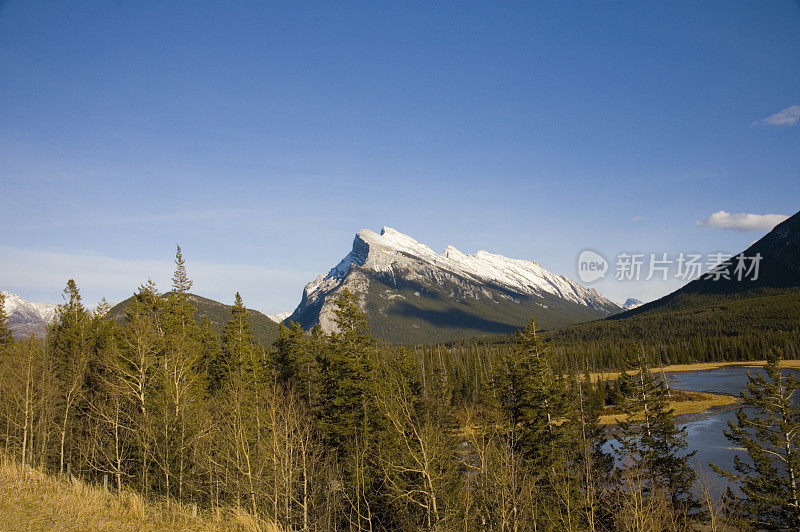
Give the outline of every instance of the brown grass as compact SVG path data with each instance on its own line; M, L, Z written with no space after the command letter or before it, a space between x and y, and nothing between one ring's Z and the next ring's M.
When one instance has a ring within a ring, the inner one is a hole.
M713 407L722 406L738 403L739 399L735 397L727 395L688 391L683 391L679 392L673 392L673 398L669 403L669 408L673 409L675 415L690 414L700 413ZM615 424L622 418L624 418L624 414L609 409L598 417L601 425L611 425Z
M701 371L716 369L726 367L750 367L755 368L762 367L766 364L766 360L758 361L726 362L712 362L685 364L669 365L662 368L651 368L654 374L674 372ZM591 377L593 381L602 380L616 380L622 372L616 371L610 372L599 372L591 373ZM800 360L781 360L782 367L796 369L800 368ZM629 371L628 374L635 374L637 371Z
M147 502L135 492L125 491L118 494L106 492L100 487L89 485L78 480L61 480L3 457L0 460L0 530L29 531L78 531L93 530L136 531L153 530L174 531L183 530L206 531L223 531L230 530L279 532L279 528L239 509L230 509L214 512L215 516L207 515L192 516L191 507L180 505L172 501Z

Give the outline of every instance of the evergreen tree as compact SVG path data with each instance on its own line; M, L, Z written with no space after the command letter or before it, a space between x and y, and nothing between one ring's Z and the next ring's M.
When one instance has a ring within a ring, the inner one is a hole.
M729 430L724 433L734 446L745 450L750 458L749 463L738 456L733 457L735 473L726 471L711 463L716 472L739 484L743 496L737 496L729 489L727 496L732 503L734 512L760 527L796 530L800 528L800 451L797 446L800 435L800 409L792 398L800 386L800 381L794 373L785 376L781 369L782 352L774 347L769 353L763 373L749 374L748 388L740 394L744 402L750 408L738 410L735 421L729 421Z
M631 381L622 384L619 388L630 390L622 410L625 416L618 421L618 430L615 435L619 443L615 449L625 470L635 473L643 479L641 487L644 497L661 496L665 491L671 496L673 507L680 512L694 507L696 503L689 492L697 476L688 464L695 451L687 452L686 430L675 425L673 410L668 407L666 383L655 378L643 356L639 354L637 358L638 374L625 376Z
M298 323L293 322L290 327L280 323L278 337L274 343L274 351L271 356L273 369L278 383L285 386L303 387L300 381L303 370L303 363L306 358L307 351L304 340L305 333Z
M104 296L102 297L95 310L93 313L95 317L100 318L104 318L111 309L111 305Z
M48 331L48 343L52 352L56 379L58 388L58 397L60 413L59 464L59 471L63 472L69 459L76 447L68 436L74 432L72 423L74 414L82 401L85 383L91 357L90 316L84 307L78 287L73 279L69 279L64 292L64 303L58 306L57 319Z
M523 329L517 331L515 346L499 362L495 375L495 389L501 410L505 413L515 446L522 452L526 459L538 464L550 464L556 454L563 454L558 444L561 431L557 423L565 417L567 405L565 383L554 371L551 353L544 347L537 331L535 322L532 318Z
M235 301L231 310L232 317L224 328L223 341L223 359L214 371L224 374L231 371L251 373L255 372L260 373L260 364L256 357L257 352L252 331L252 326L249 314L238 291L235 296ZM222 381L227 377L223 376Z
M181 294L187 294L191 288L193 283L188 276L180 245L177 245L176 259L175 260L176 268L172 280L173 284L172 289L174 293Z
M160 452L159 459L167 493L173 491L178 500L182 500L187 490L186 481L189 458L197 436L201 429L198 425L199 413L199 398L205 393L206 385L204 375L200 370L202 360L201 333L194 319L196 309L189 300L188 290L193 283L189 280L181 250L178 245L176 256L172 290L167 296L162 315L164 338L164 357L160 375L162 381L164 405L165 409L161 418L163 440L159 446Z
M12 333L8 325L8 319L5 308L5 295L0 292L0 348L12 345L14 340Z
M601 479L608 474L609 459L602 450L603 436L598 426L597 417L601 404L591 384L556 370L552 352L543 345L532 319L524 328L517 332L515 346L500 357L495 371L494 386L498 404L508 427L505 442L511 447L505 452L509 464L522 463L526 469L525 476L529 477L530 487L538 492L540 519L554 528L573 530L578 528L598 526L600 507L598 485ZM520 501L524 498L521 492L511 496Z
M349 290L345 289L336 297L334 312L338 331L331 334L319 360L319 396L316 412L322 440L339 462L346 503L343 519L359 529L370 529L379 517L376 513L381 505L377 504L375 486L380 476L375 459L381 422L374 406L374 398L376 345L370 334L366 318L355 297ZM384 518L391 519L387 513Z
M374 343L368 332L368 326L364 312L359 307L355 296L346 289L336 298L334 312L339 331L331 334L320 367L322 381L320 403L320 414L321 431L329 446L336 449L351 441L355 434L363 430L365 422L365 404L368 398Z
M214 330L212 322L208 316L204 316L203 320L200 327L200 338L202 349L201 367L206 375L207 392L214 395L220 388L228 369L224 359L219 338Z
M247 504L254 514L258 513L259 490L266 489L260 484L263 479L262 473L276 450L269 446L274 440L270 435L270 428L266 418L269 410L267 398L270 394L264 372L263 348L254 344L250 315L237 291L231 318L224 328L222 355L212 367L212 373L219 382L219 387L212 403L213 411L216 415L215 428L219 430L218 462L224 464L224 474L226 478L232 473L230 479L236 494L237 503Z

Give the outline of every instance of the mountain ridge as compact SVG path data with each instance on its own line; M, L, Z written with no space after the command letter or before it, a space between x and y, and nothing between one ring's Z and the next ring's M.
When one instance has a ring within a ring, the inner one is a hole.
M39 303L26 300L16 294L6 291L2 291L5 301L5 310L10 328L15 339L21 339L33 335L41 338L45 336L47 327L55 318L58 305L53 303Z
M441 253L390 227L384 227L379 234L364 228L356 234L350 252L335 266L306 285L299 304L287 321L298 321L306 330L319 323L326 332L335 330L332 308L334 296L345 288L355 293L377 336L396 343L415 343L419 340L436 341L475 335L513 332L533 315L550 326L601 318L620 311L620 307L595 290L584 287L568 277L550 272L535 261L509 258L484 251L469 255L449 246Z
M213 328L218 337L222 339L222 333L226 324L232 317L232 305L227 304L191 293L186 295L189 301L197 310L194 316L196 322L200 325L205 317L209 317ZM269 348L278 335L279 325L263 313L254 309L248 308L255 341ZM108 311L107 316L116 321L121 322L125 317L125 309L132 301L135 296L131 297L115 305Z

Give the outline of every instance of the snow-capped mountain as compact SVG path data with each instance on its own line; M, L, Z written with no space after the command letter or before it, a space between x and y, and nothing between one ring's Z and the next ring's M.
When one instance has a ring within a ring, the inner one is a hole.
M643 303L642 301L635 298L628 298L625 302L622 307L623 309L628 310L641 306Z
M267 317L276 323L281 323L285 320L292 315L292 310L287 312L283 312L275 314L266 314Z
M32 333L39 337L44 336L48 324L54 320L58 304L32 302L25 300L17 295L6 291L2 291L5 301L5 312L8 318L9 326L16 338L27 337Z
M365 229L356 234L351 251L324 276L320 276L305 287L301 302L289 318L308 328L319 323L326 332L335 329L332 311L334 295L346 288L355 293L366 312L374 333L390 341L410 343L420 340L437 340L481 334L512 332L534 315L542 329L603 317L618 312L622 309L593 289L587 289L570 278L550 272L535 261L509 258L483 251L468 255L449 245L440 255L424 244L389 227L384 227L379 234Z

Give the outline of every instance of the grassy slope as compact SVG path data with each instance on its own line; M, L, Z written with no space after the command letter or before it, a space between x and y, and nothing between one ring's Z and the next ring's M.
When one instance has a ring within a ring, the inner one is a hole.
M2 457L0 461L0 530L44 530L73 531L96 530L132 531L151 530L193 530L202 531L249 530L278 531L277 527L254 518L243 511L234 509L216 512L215 516L193 516L190 508L167 502L147 503L136 493L124 491L120 494L104 491L101 487L91 486L77 480L63 481Z

